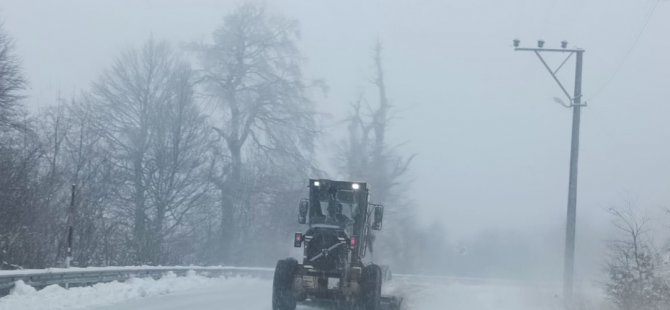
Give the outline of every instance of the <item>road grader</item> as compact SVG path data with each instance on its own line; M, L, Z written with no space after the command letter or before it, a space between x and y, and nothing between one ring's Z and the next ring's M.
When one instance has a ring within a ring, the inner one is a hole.
M294 310L298 303L327 304L343 310L399 310L403 299L398 297L382 295L382 282L390 277L390 272L376 264L364 261L367 251L372 248L373 230L381 230L384 211L384 206L370 203L367 183L338 181L323 179L309 179L309 198L300 201L298 211L298 223L308 225L306 232L296 232L293 241L296 248L304 247L302 263L293 258L278 260L274 274L272 300L273 310Z

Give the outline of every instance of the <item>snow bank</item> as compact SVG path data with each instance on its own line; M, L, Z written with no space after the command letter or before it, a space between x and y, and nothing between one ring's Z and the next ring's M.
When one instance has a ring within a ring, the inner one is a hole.
M209 278L197 275L193 272L189 272L185 277L178 277L170 273L158 280L147 278L132 278L125 282L100 283L89 287L77 287L68 289L55 285L49 286L41 290L36 290L20 281L19 280L8 296L0 298L0 310L38 310L51 309L55 310L66 309L81 309L91 307L109 305L132 299L168 294L176 292L202 288L220 284L222 282L231 282L248 281L248 279L238 278Z

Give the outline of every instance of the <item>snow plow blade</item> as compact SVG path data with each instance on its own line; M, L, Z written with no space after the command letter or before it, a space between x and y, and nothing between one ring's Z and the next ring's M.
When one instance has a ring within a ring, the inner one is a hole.
M400 310L401 308L402 303L403 299L395 296L381 296L380 305L380 309L383 310Z

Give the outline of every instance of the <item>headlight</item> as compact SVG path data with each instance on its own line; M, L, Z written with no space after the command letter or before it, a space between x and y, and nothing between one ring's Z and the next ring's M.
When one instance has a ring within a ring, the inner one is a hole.
M352 189L357 190L360 188L360 185L356 183L353 183L352 185Z
M320 186L320 182L318 181L314 181L313 185L316 187L319 187Z

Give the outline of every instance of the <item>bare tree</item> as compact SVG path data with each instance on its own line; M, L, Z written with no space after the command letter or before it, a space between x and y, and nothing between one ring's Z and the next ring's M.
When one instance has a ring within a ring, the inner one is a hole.
M42 151L36 136L29 129L10 135L2 135L0 141L0 175L4 176L0 180L0 269L7 267L13 268L30 267L40 268L47 264L53 248L45 241L49 239L47 226L50 222L49 214L43 212L39 203L41 196L39 180L39 164Z
M44 169L42 180L42 190L47 193L42 206L52 211L52 226L51 238L55 238L58 245L55 262L62 264L66 254L68 231L67 221L71 219L74 226L74 264L82 266L121 264L129 264L135 262L126 255L132 252L125 250L123 219L119 216L114 208L116 200L114 195L120 187L116 175L118 170L98 124L94 105L85 99L72 99L69 103L62 101L56 106L48 109L40 115L43 120L39 126L44 152ZM76 188L73 213L69 211L72 187Z
M375 72L373 83L378 93L378 104L372 105L364 95L360 96L352 106L352 112L348 119L348 136L345 150L341 151L342 155L339 159L341 166L347 173L349 178L366 180L371 183L377 196L389 201L398 200L398 196L394 197L395 189L402 182L402 178L406 173L415 155L407 157L400 156L393 147L390 147L386 138L391 119L391 107L387 94L382 55L382 45L379 41L375 46L373 56Z
M606 286L606 291L610 299L622 310L631 310L636 309L645 310L668 309L670 305L670 286L667 280L662 278L658 273L658 256L649 240L649 219L637 213L632 202L627 201L623 208L613 208L609 210L614 219L613 225L621 235L618 239L612 240L609 245L609 255L607 265L609 280Z
M211 183L205 181L206 170L210 157L208 151L211 130L206 126L207 122L193 101L193 92L190 79L192 75L190 67L184 64L176 70L174 77L166 86L175 92L173 100L162 102L153 116L151 142L148 155L147 169L148 181L148 195L155 211L151 229L153 244L153 261L160 261L158 255L164 251L162 242L177 233L180 226L189 212L202 205L210 188Z
M21 107L19 102L24 96L22 93L27 86L27 82L22 73L19 58L13 54L14 43L4 31L0 19L0 127L22 126L19 118L21 115Z
M342 170L346 173L348 178L367 181L373 190L373 197L376 201L386 203L387 221L392 225L387 225L389 231L383 235L385 240L396 240L393 242L379 242L387 253L386 257L394 257L401 261L402 237L412 235L405 231L412 221L412 214L402 209L408 205L405 200L403 185L408 183L404 177L415 155L408 157L400 156L395 149L388 144L387 135L391 120L391 105L388 99L382 55L382 46L379 41L373 49L374 77L372 82L377 92L378 104L370 104L365 96L361 95L352 106L352 111L347 121L348 136L337 160Z
M301 70L302 58L297 48L298 28L297 22L266 13L265 8L250 4L243 4L235 12L225 17L223 25L213 34L214 44L199 47L202 72L201 84L207 96L214 102L218 112L214 127L224 144L221 150L221 163L219 172L214 178L221 193L221 234L223 245L238 242L247 228L249 215L250 187L254 182L245 177L245 162L253 153L277 164L289 165L301 172L307 170L315 133L313 104L306 94L308 87ZM230 248L221 250L228 255L232 253Z
M19 58L14 54L12 41L0 25L0 176L0 246L0 268L41 267L48 263L49 244L45 240L47 230L45 226L48 216L40 212L39 165L42 152L37 136L32 129L32 121L25 112L21 100L27 83L22 73Z
M128 51L118 58L110 70L106 71L96 84L89 99L94 106L96 121L113 157L114 165L121 171L118 175L122 186L116 194L123 199L117 204L121 208L129 204L133 209L126 209L128 217L132 218L133 242L138 263L161 263L163 242L183 221L185 215L197 205L199 198L207 188L198 183L201 171L206 161L204 148L207 138L204 120L194 102L190 67L173 52L167 43L151 39L139 50Z
M52 263L65 257L64 244L65 235L64 231L66 214L63 202L66 198L64 191L66 186L64 166L64 156L62 156L64 146L64 142L68 132L69 126L66 118L65 107L60 100L56 106L50 107L39 115L42 121L36 124L36 130L39 134L42 151L40 175L40 190L42 198L40 202L41 207L40 214L47 214L50 218L47 224L49 233L45 237L50 244L60 244L48 254Z

